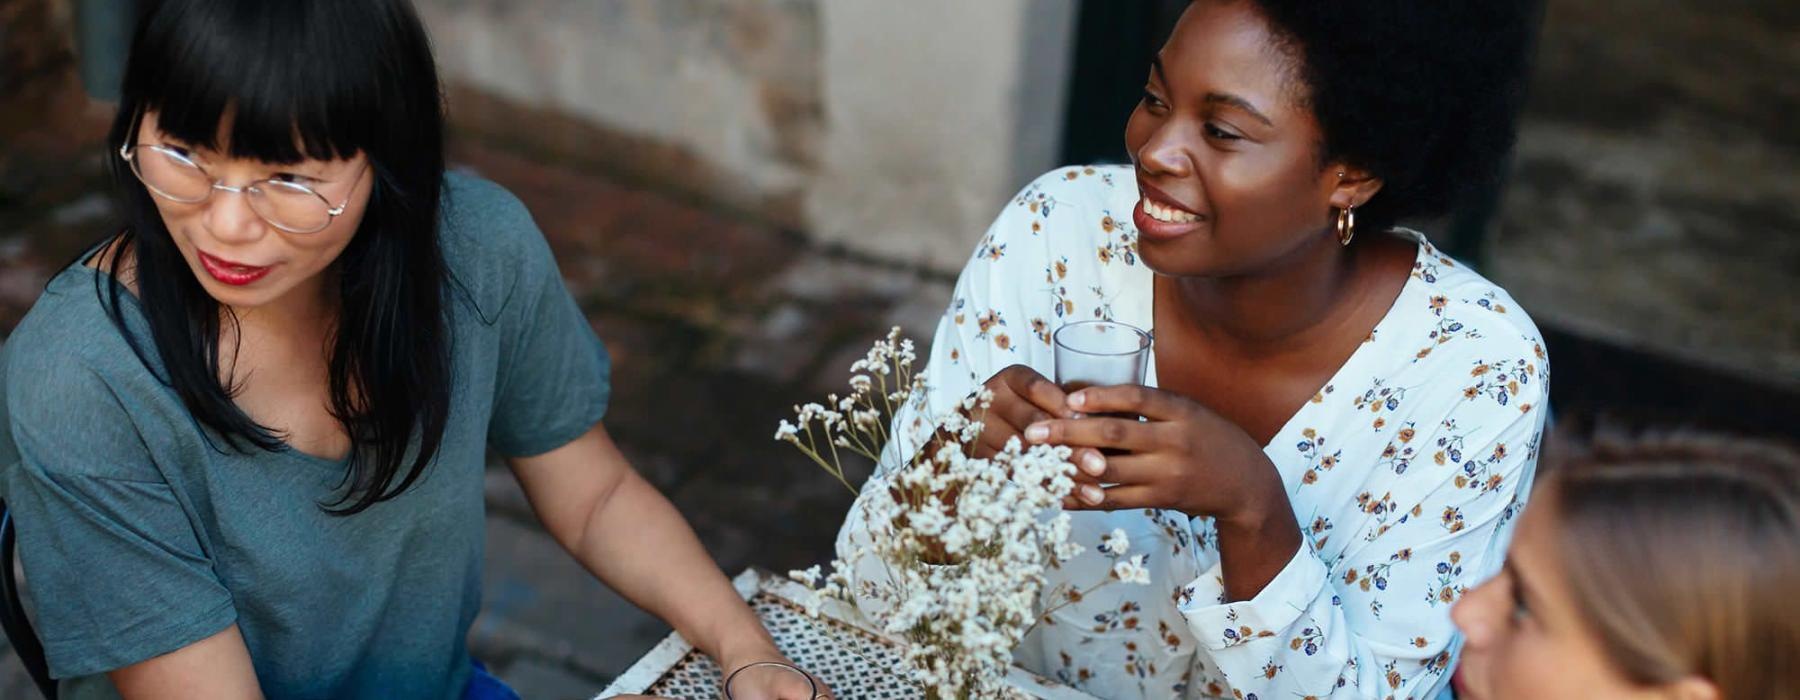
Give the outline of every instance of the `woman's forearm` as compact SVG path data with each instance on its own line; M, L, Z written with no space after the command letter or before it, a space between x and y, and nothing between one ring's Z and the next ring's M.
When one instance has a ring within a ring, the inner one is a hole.
M774 650L772 639L702 545L687 522L660 491L632 471L622 476L616 488L595 503L572 550L575 556L589 570L628 599L673 626L683 637L724 665L736 665L764 657Z

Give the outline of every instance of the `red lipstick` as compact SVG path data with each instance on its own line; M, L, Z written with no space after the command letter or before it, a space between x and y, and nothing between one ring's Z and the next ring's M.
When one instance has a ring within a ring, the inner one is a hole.
M262 267L246 265L214 257L203 252L196 251L201 264L212 277L222 283L233 286L244 286L253 283L267 275L273 268L266 266Z

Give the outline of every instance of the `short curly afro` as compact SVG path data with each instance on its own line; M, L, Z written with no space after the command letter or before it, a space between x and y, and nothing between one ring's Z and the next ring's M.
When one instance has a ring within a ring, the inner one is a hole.
M1297 75L1305 87L1303 98L1323 129L1322 161L1344 161L1368 170L1385 182L1382 190L1357 211L1358 227L1384 230L1400 220L1445 215L1468 196L1491 186L1499 177L1515 137L1517 116L1523 100L1536 32L1542 16L1540 0L1254 0L1275 31L1288 40L1287 53L1298 60Z

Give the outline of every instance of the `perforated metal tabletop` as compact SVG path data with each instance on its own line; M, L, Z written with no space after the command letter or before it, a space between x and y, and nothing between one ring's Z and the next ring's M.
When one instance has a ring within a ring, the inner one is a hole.
M754 568L739 575L733 582L771 632L779 648L796 663L828 682L839 700L912 700L923 696L905 680L906 669L896 643L871 629L854 608L835 601L825 601L819 618L809 617L800 603L809 593L798 584ZM617 679L597 699L624 693L637 693L684 700L713 700L722 696L720 669L713 661L673 632ZM1093 700L1090 696L1016 667L1008 678L1016 687L1035 697L1057 700Z

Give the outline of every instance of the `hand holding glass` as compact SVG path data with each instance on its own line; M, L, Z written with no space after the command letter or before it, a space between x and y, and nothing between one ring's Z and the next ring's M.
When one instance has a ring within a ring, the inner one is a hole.
M1108 320L1096 320L1068 324L1058 329L1053 336L1055 382L1070 394L1091 386L1140 385L1145 382L1152 341L1151 336L1146 332L1130 325ZM1136 419L1136 415L1107 415L1107 417ZM1117 454L1117 450L1101 449L1103 455Z

